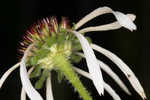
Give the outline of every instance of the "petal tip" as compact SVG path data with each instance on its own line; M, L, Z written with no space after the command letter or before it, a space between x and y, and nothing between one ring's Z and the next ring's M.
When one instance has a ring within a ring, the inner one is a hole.
M2 88L1 81L0 83L0 90Z
M147 100L147 98L145 92L141 92L141 96L143 100Z
M135 25L130 17L122 13L117 11L113 11L113 13L118 21L120 25L130 30L131 31L133 31L137 29L136 25ZM135 18L135 17L134 16L134 18Z

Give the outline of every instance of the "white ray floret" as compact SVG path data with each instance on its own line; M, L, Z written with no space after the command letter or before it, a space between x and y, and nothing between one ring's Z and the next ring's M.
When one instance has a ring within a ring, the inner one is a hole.
M128 16L122 13L117 11L113 11L111 8L107 7L101 7L99 8L98 8L92 12L87 15L83 18L75 25L75 29L77 29L81 27L83 25L94 18L103 14L110 13L111 13L115 16L118 21L120 25L132 31L135 30L136 30L136 26Z
M103 15L101 14L111 13L112 11L113 10L108 7L100 7L96 9L84 17L77 23L76 22L75 28L76 30L89 21L93 19L98 16Z
M0 89L7 78L15 69L19 67L20 63L18 63L16 64L5 72L1 78L0 81Z
M121 99L117 93L110 87L112 86L110 86L106 83L104 81L103 85L104 83L104 89L111 95L114 100L121 100ZM78 73L92 80L92 78L90 74L78 68L74 67L72 68Z
M82 47L82 49L85 55L86 60L90 75L91 75L93 82L97 90L100 95L103 94L104 94L103 79L101 71L97 60L93 51L85 37L81 34L75 31L69 31L71 32L78 38Z
M115 22L103 25L97 26L92 26L84 28L80 30L79 29L79 33L84 33L94 31L105 31L114 30L118 29L122 27L119 23L118 21ZM127 15L133 22L135 19L137 17L133 14L127 14Z
M21 100L26 100L26 93L24 89L22 87L21 92L21 98L20 96Z
M117 93L116 93L114 89L112 89L112 87L106 83L104 84L105 90L109 93L110 97L111 95L113 99L116 100L121 100L121 99Z
M25 52L23 58L21 59L20 68L20 75L22 84L24 89L28 96L31 100L43 100L41 96L35 89L32 85L30 81L28 76L26 67L25 62L26 57L29 51L32 47L34 45L30 45Z
M26 94L24 89L22 87L21 94L21 100L26 100ZM30 75L34 68L35 67L31 67L28 72L28 77Z
M54 100L52 90L52 86L51 79L51 75L47 78L46 85L46 100Z
M118 76L119 75L115 74L109 66L103 62L99 60L98 59L99 65L100 65L102 70L104 70L113 80L114 78L114 81L125 91L128 95L132 95L131 94L126 86ZM77 53L78 55L84 57L83 53Z
M107 57L115 63L125 75L128 79L131 84L137 93L144 99L146 99L146 96L144 90L139 81L136 77L134 73L132 71L121 59L111 52L101 47L96 45L97 44L91 44L91 47L95 50L101 53Z
M113 13L118 21L120 25L130 30L131 31L135 30L138 28L136 26L130 18L126 15L118 11L113 11Z

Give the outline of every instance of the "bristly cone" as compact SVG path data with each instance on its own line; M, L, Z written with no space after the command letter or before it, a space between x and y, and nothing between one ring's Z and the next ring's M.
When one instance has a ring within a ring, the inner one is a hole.
M63 29L70 28L69 23L68 25L69 20L68 22L67 18L63 17L62 18L61 24L59 26L56 18L57 17L52 16L54 17L45 18L42 20L38 21L38 22L33 24L30 28L30 29L26 31L26 32L23 36L23 38L21 42L20 43L19 53L24 54L24 52L29 45L35 42L39 41L43 43L45 38L50 37L53 35L56 35L59 31L60 33L61 28Z

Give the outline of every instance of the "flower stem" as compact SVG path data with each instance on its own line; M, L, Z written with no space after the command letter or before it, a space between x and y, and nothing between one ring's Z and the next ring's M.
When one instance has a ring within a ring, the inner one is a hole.
M91 95L90 97L89 93L85 88L81 82L77 75L72 68L72 66L69 61L65 56L61 54L57 54L54 58L53 60L56 66L57 70L58 70L63 73L67 80L69 80L69 81L78 92L79 94L83 99L84 100L92 100Z

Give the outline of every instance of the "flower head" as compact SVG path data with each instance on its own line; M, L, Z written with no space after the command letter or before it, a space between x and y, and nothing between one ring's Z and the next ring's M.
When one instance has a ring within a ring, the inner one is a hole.
M21 94L21 100L26 100L26 92L28 96L31 100L43 100L42 96L38 92L36 89L41 89L46 81L46 96L47 100L53 100L53 97L51 85L51 77L52 79L51 71L53 70L58 73L58 80L61 81L63 77L67 79L77 91L81 97L85 100L92 100L92 98L80 80L76 72L92 80L93 83L100 96L101 95L104 95L104 88L115 100L119 100L121 99L117 93L104 81L102 76L101 69L111 76L115 81L127 94L132 95L128 89L118 76L110 67L101 61L97 59L94 53L93 49L103 54L115 63L121 70L126 76L135 90L144 100L146 97L144 91L140 83L130 68L118 57L116 55L105 49L92 43L89 39L82 34L87 32L94 31L112 30L117 29L121 27L124 27L130 30L136 30L136 26L133 22L135 19L135 15L131 14L126 15L122 13L117 11L113 11L110 7L100 7L89 14L83 18L74 26L69 25L68 20L64 17L62 17L62 21L59 23L55 17L46 18L35 23L26 33L23 37L23 41L20 44L19 50L23 55L20 62L15 65L6 72L2 77L0 81L0 88L3 84L3 83L11 72L20 66L20 75L23 88ZM116 22L100 26L89 27L79 30L77 29L87 22L94 18L98 16L107 13L111 13L115 16L117 20ZM89 73L72 66L75 63L79 63L82 57L85 57ZM33 86L29 79L34 78L38 78L39 78L35 84L35 86ZM27 73L27 67L30 67L30 69ZM83 53L80 52L83 50Z

